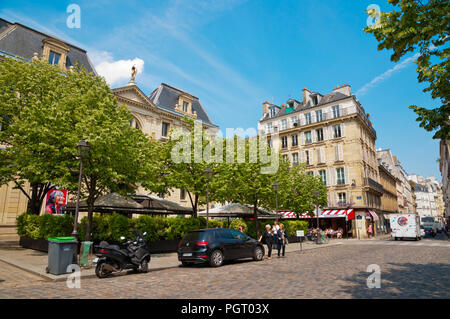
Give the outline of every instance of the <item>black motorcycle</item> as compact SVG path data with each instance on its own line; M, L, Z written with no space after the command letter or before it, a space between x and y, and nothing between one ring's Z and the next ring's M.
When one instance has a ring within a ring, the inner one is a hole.
M119 245L109 245L107 242L103 241L97 246L95 248L97 258L93 261L97 263L95 272L98 278L104 278L115 272L120 272L124 270L131 269L138 272L139 268L144 272L148 272L148 266L151 257L147 245L147 243L144 237L146 233L137 232L135 241L128 240L124 243ZM126 239L121 236L122 241Z

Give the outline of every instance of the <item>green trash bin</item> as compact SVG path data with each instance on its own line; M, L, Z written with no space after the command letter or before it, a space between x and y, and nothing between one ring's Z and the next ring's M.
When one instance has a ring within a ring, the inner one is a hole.
M87 241L81 243L80 258L80 266L85 267L89 267L89 255L93 242Z
M77 249L77 242L75 237L54 237L52 238L48 238L48 266L45 272L55 275L67 274L67 267L73 263L74 250Z

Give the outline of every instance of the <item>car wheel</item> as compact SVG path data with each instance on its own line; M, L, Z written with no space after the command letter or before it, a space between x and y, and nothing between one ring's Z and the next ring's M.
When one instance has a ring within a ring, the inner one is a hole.
M224 258L223 253L219 250L214 250L211 254L210 261L210 265L213 267L218 267L222 265L223 263Z
M263 248L262 248L258 246L257 246L254 251L253 259L256 261L261 261L263 259L264 255L264 253Z

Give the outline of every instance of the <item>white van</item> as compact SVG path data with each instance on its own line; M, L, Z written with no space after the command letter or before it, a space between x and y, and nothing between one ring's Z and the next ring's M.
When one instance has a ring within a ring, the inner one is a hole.
M420 223L420 219L418 215L414 214L391 214L390 217L391 233L391 237L396 240L406 238L411 238L417 240L421 239Z
M421 219L421 225L425 227L423 228L431 228L435 234L438 232L438 224L435 220L435 217L431 216L423 216Z

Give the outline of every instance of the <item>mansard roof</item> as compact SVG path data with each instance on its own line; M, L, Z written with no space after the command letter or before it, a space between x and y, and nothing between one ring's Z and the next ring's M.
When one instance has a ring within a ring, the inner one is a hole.
M170 85L163 83L150 94L149 99L157 106L164 109L174 112L176 112L175 107L181 95L189 95L192 99L192 110L197 113L197 119L201 120L204 123L209 125L216 126L212 122L206 111L198 98L186 92Z
M11 56L15 56L30 60L33 56L35 52L40 56L42 56L43 50L43 41L48 40L56 40L61 42L69 48L66 60L66 67L74 66L78 62L90 72L97 74L87 54L86 50L80 48L74 45L55 37L16 22L12 23L0 18L0 54Z

